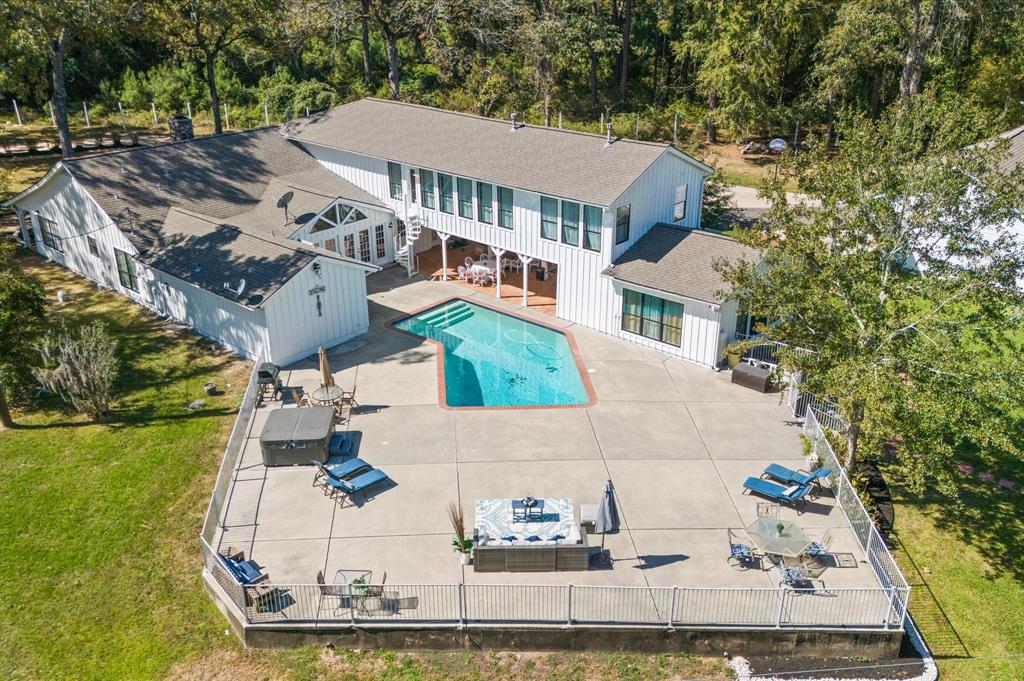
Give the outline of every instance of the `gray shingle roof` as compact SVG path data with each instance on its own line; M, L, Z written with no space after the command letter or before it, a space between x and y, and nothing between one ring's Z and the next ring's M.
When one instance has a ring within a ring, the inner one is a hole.
M267 234L247 232L217 219L176 208L170 208L162 224L162 245L148 254L147 262L153 267L192 284L249 307L258 306L318 255L339 260L347 260L338 254L284 238ZM241 279L245 279L245 287L240 297L223 285L236 289ZM376 267L360 263L364 267Z
M249 131L145 147L67 160L65 166L113 220L119 224L144 258L149 251L162 248L162 223L171 207L176 207L216 219L223 219L260 209L262 204L274 205L277 199L266 195L273 182L275 188L306 189L305 197L322 194L322 208L335 198L342 197L382 205L375 198L324 168L302 147L283 138L276 126ZM131 216L131 231L127 230L129 212Z
M1000 164L1000 168L1007 173L1024 164L1024 125L1003 133L999 136L1009 140L1010 143L1007 155Z
M654 226L609 267L603 273L623 283L640 285L651 289L710 303L720 303L725 300L719 293L727 286L713 266L718 260L736 261L743 259L756 262L759 251L741 244L731 237L702 230L692 230L659 223Z
M617 139L607 147L603 136L522 124L513 132L510 121L487 118L412 104L367 98L285 124L283 133L295 139L507 186L603 206L610 206L670 145Z

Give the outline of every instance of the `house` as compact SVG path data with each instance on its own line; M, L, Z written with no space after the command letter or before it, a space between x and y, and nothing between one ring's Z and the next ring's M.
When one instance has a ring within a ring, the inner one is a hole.
M712 169L669 145L589 134L486 118L400 102L364 99L283 125L283 135L301 144L327 168L384 203L396 216L395 258L413 272L418 259L430 251L440 251L442 278L447 278L449 241L470 241L502 259L517 259L522 265L520 276L525 304L531 277L555 272L555 314L562 319L662 350L707 367L719 364L724 346L734 338L736 306L717 295L722 283L712 268L714 258L755 256L728 238L699 231L704 181ZM677 269L692 258L698 259L682 270ZM650 259L643 268L637 267L641 258ZM532 276L530 267L545 266ZM693 277L693 286L681 282Z
M284 364L367 332L366 278L388 254L373 248L359 248L358 257L344 257L330 245L354 233L362 244L373 232L390 227L390 215L376 199L329 172L299 146L283 138L275 127L145 147L61 161L40 181L8 202L17 212L23 241L46 257L169 318L189 326L238 354ZM317 238L329 248L313 245Z
M21 221L24 241L43 255L193 328L245 356L264 356L282 364L365 332L368 321L364 274L397 261L413 274L421 258L436 257L441 280L449 276L448 252L456 241L520 266L501 276L517 278L525 305L532 288L544 286L554 300L553 313L561 318L713 368L736 333L736 304L722 297L715 261L757 256L730 238L700 230L704 180L713 170L670 145L582 133L475 116L393 101L363 99L280 126L62 161L41 181L11 201Z

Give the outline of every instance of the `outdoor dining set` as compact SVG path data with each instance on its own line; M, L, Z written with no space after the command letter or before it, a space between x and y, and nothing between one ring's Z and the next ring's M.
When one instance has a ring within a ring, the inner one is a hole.
M820 468L812 472L790 469L779 464L770 464L759 477L748 477L744 483L745 490L764 496L772 501L758 503L758 518L744 530L751 543L745 543L737 533L728 528L729 555L727 560L745 568L758 564L765 569L778 568L782 585L800 588L811 588L811 579L822 572L826 565L824 559L829 556L832 541L831 532L827 530L818 540L808 536L796 522L782 520L779 516L781 504L798 505L805 503L806 499L816 495L821 481L827 479L831 472L829 468Z
M497 282L497 272L499 265L502 271L521 271L522 263L518 258L501 258L500 262L492 257L486 256L474 261L472 257L466 256L463 265L458 266L457 270L459 280L469 282L475 285L482 285L493 284Z

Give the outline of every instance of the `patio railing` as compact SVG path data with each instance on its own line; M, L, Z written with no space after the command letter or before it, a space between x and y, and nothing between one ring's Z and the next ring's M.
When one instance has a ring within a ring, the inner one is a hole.
M203 525L200 539L205 568L214 578L233 602L240 607L244 607L242 588L218 559L214 547L217 542L217 529L223 525L223 519L235 469L246 441L257 399L257 370L263 359L257 359L253 365L253 369L225 450L215 483Z
M608 626L774 628L843 628L889 630L899 629L903 620L902 600L894 599L892 589L870 588L844 588L833 589L632 587L563 585L485 585L463 584L388 584L382 587L349 586L325 587L314 584L245 587L244 617L253 624L383 625L426 624L439 626L502 625Z
M883 538L877 529L844 470L825 434L818 409L807 409L803 432L812 444L814 454L822 458L823 465L832 471L830 476L831 488L837 501L844 511L852 530L864 552L866 560L874 572L882 588L892 591L893 607L901 614L900 619L901 625L905 617L910 594L910 588Z
M234 579L217 556L218 536L230 498L231 482L248 434L257 400L256 363L226 447L200 537L205 570L219 588L225 601L234 604L246 625L290 624L396 626L415 624L458 627L467 625L604 626L774 628L829 628L896 630L903 627L910 590L837 462L811 410L804 431L829 465L834 467L833 489L881 585L873 588L709 588L552 585L408 584L382 586L295 584L267 584L243 587Z

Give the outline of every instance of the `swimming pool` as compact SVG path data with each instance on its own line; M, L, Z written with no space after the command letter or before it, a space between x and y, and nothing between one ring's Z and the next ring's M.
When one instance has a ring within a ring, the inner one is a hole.
M443 398L448 407L514 407L579 406L591 403L590 393L567 336L560 331L460 299L454 299L397 321L393 327L436 342L443 348Z

